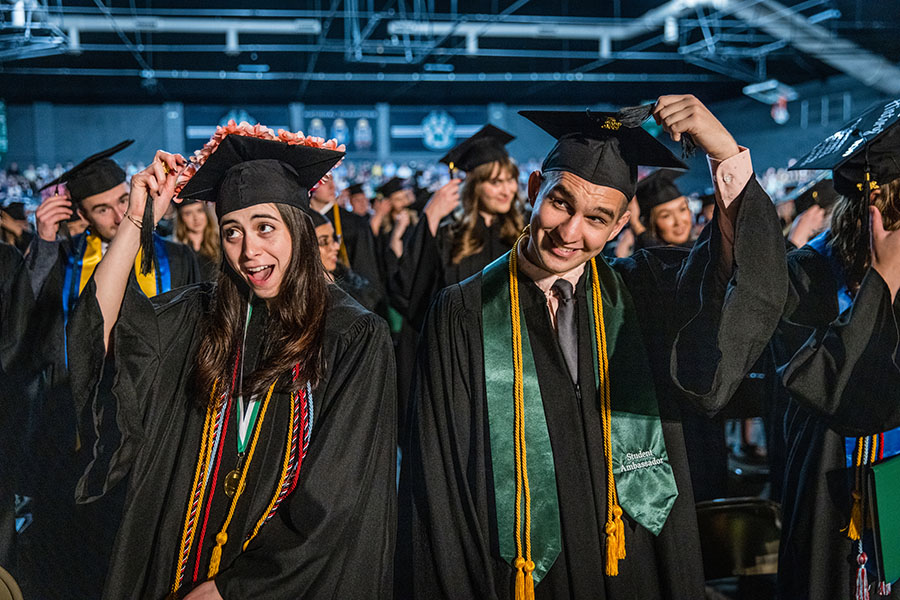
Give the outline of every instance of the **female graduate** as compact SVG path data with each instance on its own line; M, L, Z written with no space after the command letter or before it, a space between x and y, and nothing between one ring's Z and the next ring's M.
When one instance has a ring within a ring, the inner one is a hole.
M673 181L685 172L669 169L659 169L639 182L636 189L636 196L628 206L631 211L630 226L635 235L635 250L659 246L676 246L690 248L693 244L692 230L693 218L687 199L680 191Z
M364 307L370 311L377 312L381 298L369 281L342 263L339 259L341 240L341 236L336 233L333 224L323 215L314 211L310 213L314 225L320 258L328 277Z
M392 302L420 329L426 312L434 296L443 288L472 276L511 248L525 224L518 192L518 169L504 147L515 137L491 125L486 125L475 134L455 147L440 160L453 170L466 172L466 181L461 185L460 179L453 179L434 194L424 209L425 219L416 225L407 243L397 271L389 281ZM447 219L459 205L461 196L463 212L458 219Z
M395 390L388 332L382 321L350 300L338 287L328 284L319 259L313 227L307 215L309 191L344 155L301 135L274 133L258 128L213 140L206 160L180 193L184 197L216 202L225 264L215 284L197 284L148 300L127 277L142 234L154 224L145 217L162 214L175 193L178 172L186 170L184 158L159 151L150 167L134 177L126 218L84 292L68 330L74 395L81 410L90 405L101 440L76 492L85 503L120 485L128 486L123 514L104 591L104 598L381 598L390 596L395 512Z
M869 520L864 518L873 499L868 497L865 486L866 464L900 454L900 384L897 351L900 340L900 310L896 301L900 278L900 133L897 110L900 101L896 100L860 115L815 148L791 168L833 170L834 188L842 197L835 206L831 228L788 255L790 291L782 320L771 345L779 369L775 393L778 418L773 420L786 444L783 486L783 526L778 569L778 598L786 599L900 597L900 588L880 573L870 544Z
M219 253L220 254L218 229L216 223L203 203L198 201L188 200L176 205L177 217L175 228L175 237L177 241L189 246L193 249L197 258L204 280L213 281L217 278Z

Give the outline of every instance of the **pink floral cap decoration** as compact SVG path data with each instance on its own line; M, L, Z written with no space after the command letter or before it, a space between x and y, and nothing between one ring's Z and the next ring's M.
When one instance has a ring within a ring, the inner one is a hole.
M229 135L237 135L281 142L291 145L303 145L311 147L345 152L345 145L338 143L336 139L326 140L322 138L313 136L306 136L300 131L295 133L281 129L276 133L271 129L260 124L252 125L245 121L239 124L230 119L225 126L217 126L214 134L207 143L190 157L188 165L182 170L177 179L175 190L178 194L206 161L216 150L221 142ZM310 191L311 195L321 182L331 176L330 172L325 176ZM334 166L339 165L343 159Z

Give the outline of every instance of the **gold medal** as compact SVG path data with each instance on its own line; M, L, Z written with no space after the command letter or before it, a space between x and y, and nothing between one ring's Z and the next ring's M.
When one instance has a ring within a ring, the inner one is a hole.
M238 489L241 477L240 472L236 469L231 471L225 476L223 485L225 493L229 498L234 496Z

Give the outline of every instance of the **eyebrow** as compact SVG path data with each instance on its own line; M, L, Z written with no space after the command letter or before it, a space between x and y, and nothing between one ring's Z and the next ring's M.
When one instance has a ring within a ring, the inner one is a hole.
M555 192L571 205L575 205L575 198L571 191L566 188L565 184L561 182L557 182L557 184L550 189L547 194ZM595 213L599 213L611 219L615 219L616 217L614 212L609 208L602 206L597 206L592 208L587 212Z
M274 215L266 214L255 214L250 216L250 220L259 219L275 219ZM220 224L220 228L230 224L238 224L237 220L233 218L225 218Z

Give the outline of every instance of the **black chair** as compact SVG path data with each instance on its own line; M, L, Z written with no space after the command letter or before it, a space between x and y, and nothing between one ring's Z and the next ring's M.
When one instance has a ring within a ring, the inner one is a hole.
M705 577L713 588L723 591L740 600L771 599L774 595L774 581L777 570L778 549L781 532L780 505L772 501L755 497L720 499L697 503L697 513Z

